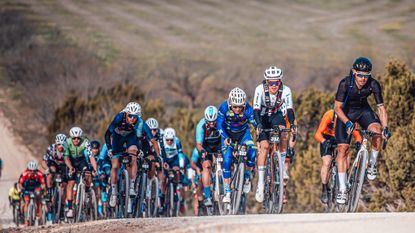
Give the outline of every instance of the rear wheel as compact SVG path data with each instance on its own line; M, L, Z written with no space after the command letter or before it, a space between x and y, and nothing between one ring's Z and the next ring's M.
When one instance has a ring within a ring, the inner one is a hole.
M328 186L328 200L327 205L326 212L333 212L334 210L335 205L336 201L336 197L337 181L337 167L335 166L331 166L331 167L329 170L329 178L327 186Z

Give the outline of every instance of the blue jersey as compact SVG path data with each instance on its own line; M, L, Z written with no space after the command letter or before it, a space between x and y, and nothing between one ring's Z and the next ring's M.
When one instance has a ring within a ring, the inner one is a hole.
M206 122L204 118L202 119L198 122L198 123L196 127L196 143L198 143L203 144L205 135L205 124Z
M126 119L126 115L125 112L121 112L116 115L111 123L108 128L105 137L105 143L109 145L110 145L110 136L114 134L117 134L122 136L126 136L130 134L135 132L137 137L141 139L144 135L146 135L148 140L154 139L153 138L153 136L149 127L144 120L143 120L139 117L134 125L129 124Z
M107 144L104 144L102 147L100 152L99 155L97 162L98 166L101 167L105 164L111 164L111 159L108 155L108 149Z
M226 100L220 105L219 109L217 122L217 126L223 139L230 138L229 133L234 134L238 134L244 132L249 129L249 123L256 127L256 123L254 119L254 112L252 107L247 102L244 112L240 115L236 115L230 108Z
M181 142L179 138L175 137L172 145L168 145L164 138L163 140L164 150L163 156L164 158L162 159L172 160L177 159L179 155L179 154L183 154Z

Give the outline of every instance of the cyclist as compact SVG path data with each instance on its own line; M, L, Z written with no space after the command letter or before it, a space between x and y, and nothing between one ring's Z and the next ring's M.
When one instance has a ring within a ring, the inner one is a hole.
M9 197L9 203L11 207L12 205L14 209L15 207L15 206L20 204L20 192L18 187L18 183L16 181L13 186L9 189L9 194L8 199Z
M282 81L283 75L283 71L275 66L271 66L264 71L264 79L261 84L257 86L254 96L254 112L255 120L258 124L257 129L258 140L260 145L260 150L257 163L258 163L258 173L259 177L258 181L258 185L255 198L259 202L263 202L264 196L264 178L266 167L266 159L269 149L269 133L263 132L262 129L270 129L278 125L280 129L286 129L286 124L285 117L287 117L291 128L292 134L296 132L294 111L291 90L288 86L284 85ZM280 137L279 150L284 161L285 161L288 136L287 132L282 132ZM284 168L285 177L288 177Z
M216 127L216 122L218 114L218 109L214 106L208 106L204 112L204 118L201 119L197 125L196 130L196 148L193 149L191 160L191 166L196 172L198 176L202 178L204 202L204 206L212 206L211 183L211 170L213 158L212 157L212 153L216 153L220 152L221 146L221 137L220 133Z
M98 173L101 184L102 189L101 192L101 204L106 205L107 201L107 188L110 183L109 181L110 177L111 169L111 158L108 152L107 144L103 144L103 145L100 152L99 151L99 156L97 164L98 164ZM98 205L98 210L100 213L102 217L103 214L103 207L100 208Z
M180 181L179 171L180 169L180 158L183 158L184 154L183 155L182 147L180 139L176 135L174 128L166 128L164 131L163 141L163 145L164 145L162 154L163 158L163 166L165 170L165 174L161 177L160 182L160 190L161 188L160 198L161 205L160 212L161 215L164 211L164 201L166 190L166 180L168 169L172 169L176 171L175 183Z
M90 142L91 148L91 154L97 162L97 168L98 176L94 177L93 181L94 183L93 187L96 194L97 204L98 202L97 210L99 215L101 216L103 215L102 206L102 198L101 194L102 190L104 190L106 186L103 179L101 179L99 158L100 154L101 146L100 142L96 140L94 140ZM91 163L89 163L88 166L89 170L92 170L93 168Z
M55 143L50 145L47 149L45 153L41 162L41 167L45 170L46 180L46 185L48 190L49 198L50 199L51 190L53 187L53 175L57 172L62 175L63 181L66 182L65 178L66 174L66 165L64 159L64 148L66 140L66 134L57 134L55 138Z
M190 168L190 163L189 159L184 153L180 153L179 156L179 164L180 178L178 190L180 190L180 193L181 197L179 209L182 214L185 214L186 206L187 194L192 184L191 181L191 177L188 177L189 172L187 171L192 168Z
M246 93L241 89L237 87L230 91L228 99L221 104L219 109L217 121L217 126L221 135L221 142L223 158L223 171L225 195L223 201L223 202L228 203L230 202L231 188L230 190L231 178L231 167L233 160L233 148L230 146L232 142L239 142L240 144L244 144L248 146L253 146L254 144L250 131L249 124L256 128L256 123L254 119L253 109L246 100ZM245 193L249 193L251 186L251 172L255 164L256 151L252 148L249 148L247 152L247 167L245 175L245 181L243 189Z
M369 130L380 134L383 136L374 136L372 139L372 149L369 158L369 165L367 175L368 179L372 180L376 178L376 162L382 141L382 137L386 139L390 137L390 133L387 126L388 120L386 110L384 106L381 87L378 81L371 76L372 64L368 58L364 57L360 57L355 60L348 76L340 81L336 94L334 110L337 116L335 134L338 145L338 150L337 161L339 172L339 181L340 191L336 198L337 203L342 204L346 203L347 196L346 181L346 158L349 147L348 135L353 131L354 123L357 122L365 130ZM379 116L372 111L367 99L373 93L377 105Z
M111 162L112 164L110 179L111 179L111 187L110 206L114 208L116 204L117 188L117 180L118 170L120 166L119 160L119 156L125 151L124 144L126 144L127 153L131 155L131 162L127 169L130 180L130 195L136 195L136 191L134 190L137 171L137 158L139 146L139 141L143 140L145 134L148 140L154 140L148 125L141 119L141 106L135 102L129 102L124 110L117 114L109 126L105 134L105 142L109 151L112 156Z
M334 151L333 145L336 145L335 136L335 132L337 115L335 114L333 109L330 109L324 114L319 126L314 136L314 137L320 144L320 153L322 160L321 174L322 190L321 194L320 199L323 204L327 204L328 200L328 186L327 188L328 179L329 173L328 175L329 168L331 164L333 149ZM362 138L358 130L354 130L353 135L355 139L357 148L358 146L359 148L362 141ZM350 160L350 153L348 153L347 164Z
M85 169L89 171L88 167L89 161L91 164L93 169L92 171L92 175L95 176L97 175L97 165L95 159L92 155L90 142L83 134L82 128L77 127L72 127L69 132L69 138L67 138L64 153L65 162L67 166L69 171L68 178L68 182L66 192L66 199L68 203L68 208L67 217L72 219L73 215L73 188L75 184L76 176L76 172L81 172ZM86 177L85 184L86 188L86 192L88 192L92 182L92 178L90 174L86 172L85 177Z
M20 188L22 191L22 195L24 200L23 207L23 212L27 214L27 209L29 204L30 198L30 193L35 193L35 199L34 199L37 211L36 215L38 220L40 219L41 202L40 199L43 191L45 192L46 190L44 177L41 171L38 170L38 163L33 160L27 163L27 168L21 175L19 179ZM28 220L26 215L24 226L28 226Z
M150 128L154 138L155 138L157 142L161 143L163 140L163 131L160 127L159 129L159 124L157 120L154 118L150 118L146 120L146 122L149 127ZM160 146L159 147L160 149Z

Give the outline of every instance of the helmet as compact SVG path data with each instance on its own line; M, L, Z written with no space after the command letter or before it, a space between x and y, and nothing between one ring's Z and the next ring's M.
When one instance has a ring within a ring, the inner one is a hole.
M79 127L72 127L70 130L69 134L71 138L78 137L82 137L83 133L82 129Z
M167 139L174 139L174 138L176 134L175 135L175 130L172 128L166 128L164 131L164 138Z
M205 109L204 114L205 120L208 121L213 122L211 121L216 121L218 114L218 109L214 106L209 106Z
M265 70L264 74L264 78L267 80L281 80L283 76L283 71L275 66L271 66Z
M94 149L100 149L100 145L101 146L99 141L95 140L94 140L90 142L91 148Z
M139 104L135 102L132 102L128 103L124 110L124 111L128 113L128 114L137 115L141 117L141 108L140 104Z
M30 161L29 161L27 165L27 169L31 171L36 171L38 168L38 163L34 160Z
M238 87L233 88L229 94L228 103L229 104L233 106L244 106L245 104L246 99L246 95L244 91Z
M55 144L59 144L61 145L65 143L66 139L66 135L64 134L57 134L55 138Z
M158 121L154 118L150 118L146 120L146 122L150 129L158 129L159 127Z
M357 70L355 71L367 72L371 72L372 68L372 64L369 58L365 57L360 57L356 58L353 64L353 69Z

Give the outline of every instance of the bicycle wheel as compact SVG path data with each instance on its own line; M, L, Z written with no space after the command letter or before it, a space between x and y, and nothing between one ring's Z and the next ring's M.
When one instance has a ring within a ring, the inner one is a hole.
M19 224L19 214L17 209L16 208L15 204L13 204L13 221L16 225L18 228Z
M29 226L34 226L35 224L35 209L33 201L33 199L31 199L29 205L27 209L27 215L26 217L29 223Z
M222 173L222 171L217 171L215 179L215 186L214 194L215 202L217 202L218 210L219 214L221 215L225 215L226 213L225 205L223 202L223 198L225 194L224 187L224 181Z
M348 212L355 212L357 208L360 197L360 196L365 178L366 167L368 155L368 151L366 150L361 150L358 154L355 162L351 168L348 179L348 182L351 186L349 193L350 201L349 199L348 206Z
M79 222L82 221L84 216L83 215L84 203L85 193L84 186L81 182L79 185L78 183L76 198L75 207L76 205L76 215L75 222Z
M267 158L267 164L264 176L265 177L264 186L264 199L263 204L264 202L265 212L268 214L272 214L273 198L272 200L273 191L274 187L271 184L271 180L273 180L273 175L274 171L273 167L274 167L273 159Z
M146 194L147 206L147 212L146 217L156 217L158 209L158 198L159 194L158 185L159 185L157 177L152 177L154 178L150 180L150 190L147 190Z
M143 172L140 177L139 181L138 190L138 197L136 197L137 202L136 203L136 217L144 217L146 212L145 203L144 204L146 192L147 186L147 174Z
M276 213L278 214L282 212L283 208L283 191L284 187L283 178L284 160L283 162L282 159L279 155L279 153L274 153L274 155L272 156L274 164L274 170L272 182L272 200L273 206L271 207L272 209L272 213Z
M53 193L52 198L52 209L53 219L53 223L58 223L59 221L60 213L61 209L61 205L62 191L60 187L56 186L55 186L52 193Z
M123 176L121 183L121 186L119 194L120 200L121 198L120 203L119 214L122 214L121 218L127 218L128 216L128 205L130 200L129 189L129 178L127 170L123 170L122 176Z
M241 196L243 191L244 173L245 164L241 162L238 166L236 172L237 172L233 180L233 185L234 189L232 193L232 214L236 215L237 214L239 213L239 209L241 202Z
M328 172L329 172L329 178L327 186L328 186L328 201L327 205L326 212L333 212L336 202L336 198L337 180L337 166L333 165L334 166L331 166Z
M43 202L42 204L41 211L41 225L46 225L47 219L47 215L48 211L46 205L45 206Z
M94 189L92 187L90 188L89 197L90 199L88 209L89 220L91 221L96 220L98 219L97 208L96 195Z

